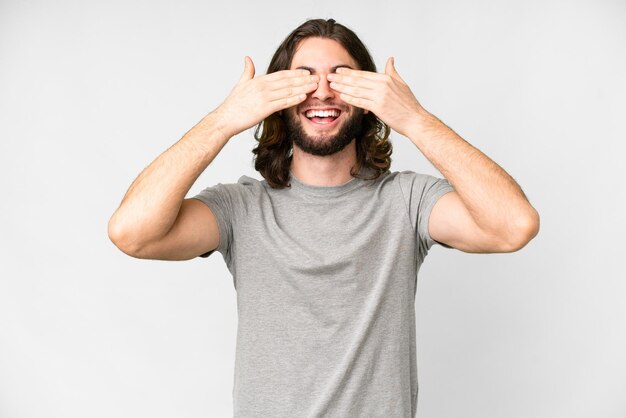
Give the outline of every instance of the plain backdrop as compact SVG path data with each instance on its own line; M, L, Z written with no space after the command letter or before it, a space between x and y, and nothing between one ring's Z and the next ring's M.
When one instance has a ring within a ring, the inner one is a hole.
M236 291L221 254L182 262L140 260L124 255L107 238L107 222L137 174L223 100L241 75L245 54L253 58L259 75L264 73L273 52L288 33L309 18L333 18L356 31L370 49L380 72L389 56L424 107L505 168L517 180L541 216L541 232L528 246L513 254L477 255L434 246L419 274L416 303L419 392L418 418L626 417L626 283L623 270L625 221L624 163L626 75L626 3L622 1L410 1L219 2L199 1L1 1L0 13L0 417L230 417L237 322ZM243 174L261 179L253 167L251 129L233 138L189 191L188 197L213 184L235 182ZM409 140L393 132L393 171L409 170L440 175Z

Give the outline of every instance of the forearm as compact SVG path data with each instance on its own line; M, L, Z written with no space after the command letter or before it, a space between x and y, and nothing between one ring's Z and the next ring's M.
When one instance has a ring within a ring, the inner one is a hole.
M495 235L502 233L517 233L534 236L538 218L537 212L530 204L516 181L501 167L479 150L464 140L450 128L433 115L426 112L415 124L409 138L453 186L474 220L480 228Z
M109 235L116 245L131 248L140 247L143 243L158 239L166 235L176 220L182 203L189 190L199 176L213 160L230 138L223 128L215 113L209 113L178 141L153 161L136 179L129 188L120 205L109 221Z

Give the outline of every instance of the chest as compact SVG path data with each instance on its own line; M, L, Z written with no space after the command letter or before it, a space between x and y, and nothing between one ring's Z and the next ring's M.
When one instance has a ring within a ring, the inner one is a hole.
M234 228L236 248L240 253L252 256L258 262L265 264L270 260L274 263L279 263L296 266L307 265L334 265L359 260L362 264L374 258L379 258L385 254L401 252L410 254L414 249L415 234L408 218L407 212L402 200L393 195L385 194L375 194L364 198L347 198L323 201L278 199L267 196L258 202L258 209L248 211L248 215Z

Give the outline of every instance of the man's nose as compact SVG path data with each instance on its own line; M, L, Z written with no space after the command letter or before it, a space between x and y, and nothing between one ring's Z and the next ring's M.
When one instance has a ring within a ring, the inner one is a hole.
M320 74L320 80L318 84L318 88L313 92L312 97L313 97L321 101L325 101L334 98L335 93L330 87L330 81L327 79L325 74Z

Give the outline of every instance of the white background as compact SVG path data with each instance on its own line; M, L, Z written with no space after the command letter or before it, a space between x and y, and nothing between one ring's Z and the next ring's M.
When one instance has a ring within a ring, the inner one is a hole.
M419 274L417 300L419 397L418 418L626 417L626 284L623 266L625 222L624 163L626 75L626 3L622 1L387 1L369 5L361 1L266 2L136 1L0 1L0 416L4 418L41 417L226 417L232 415L232 386L237 318L235 289L221 255L181 262L138 260L124 255L107 238L107 223L134 178L153 160L224 99L242 72L244 54L253 57L258 73L264 73L272 53L289 32L308 18L332 17L356 31L370 49L380 72L388 56L396 56L396 68L425 107L506 169L518 181L541 216L541 232L525 249L513 254L473 255L434 246ZM235 182L243 173L261 179L252 164L253 133L248 131L232 139L191 189L188 197L213 184ZM409 140L393 133L393 171L409 170L438 175Z

